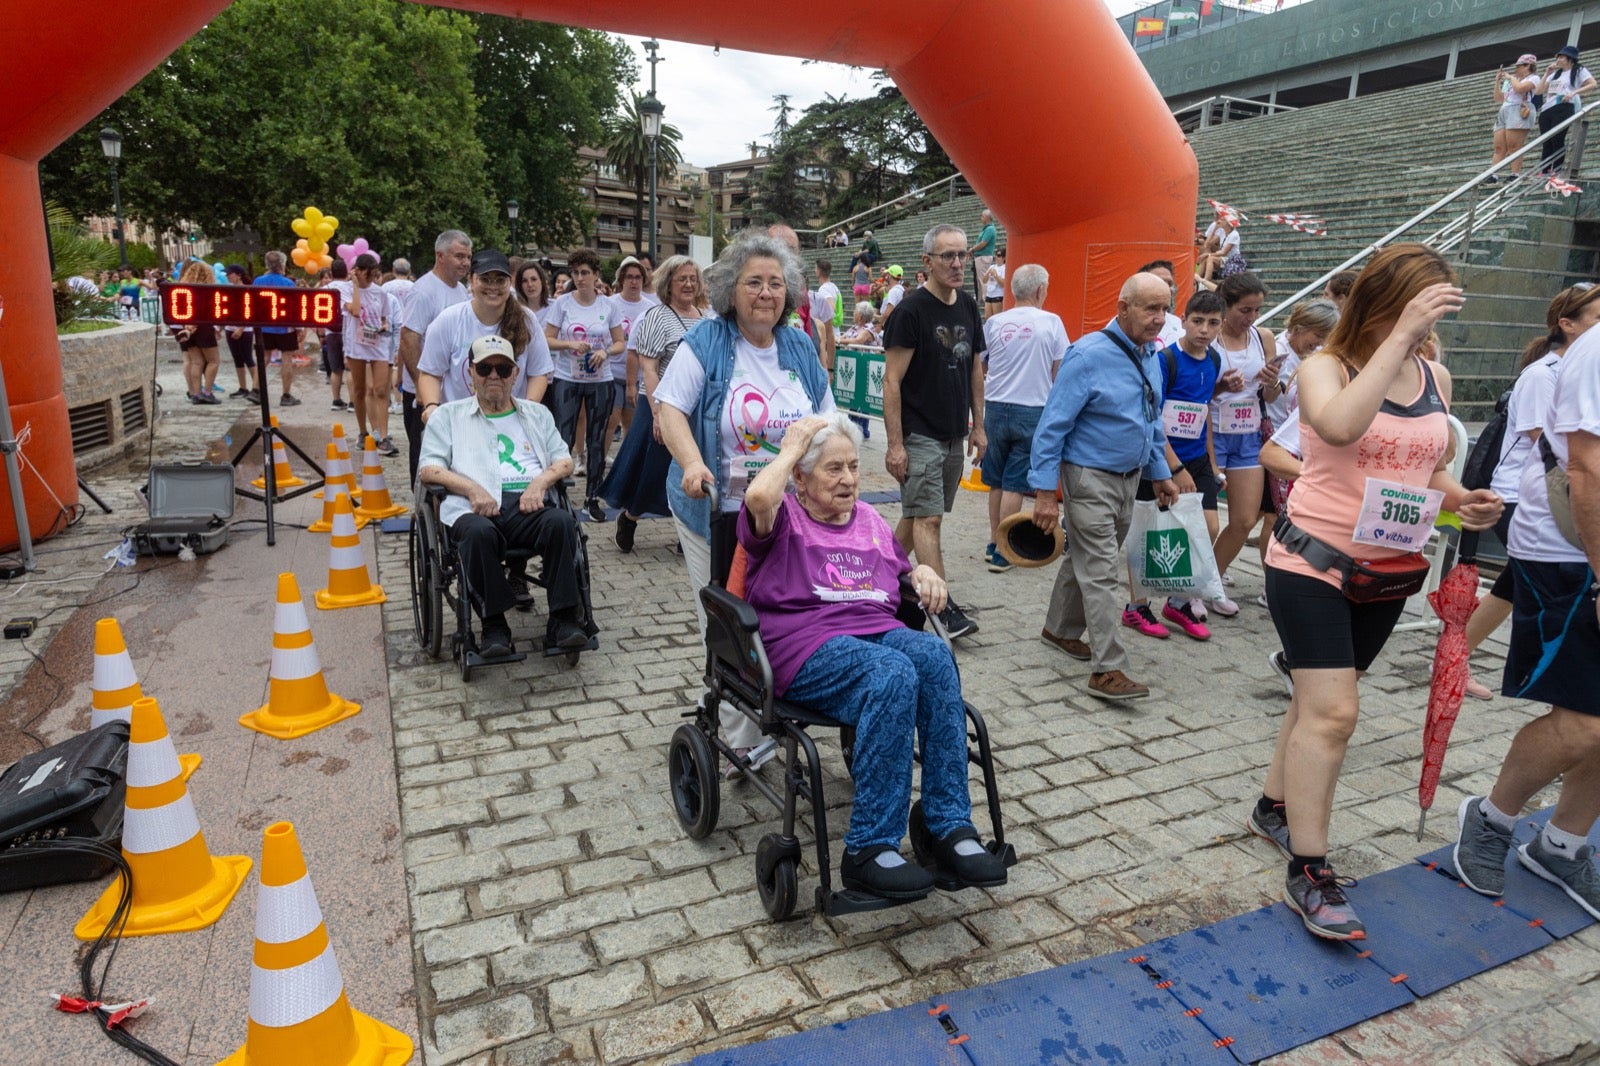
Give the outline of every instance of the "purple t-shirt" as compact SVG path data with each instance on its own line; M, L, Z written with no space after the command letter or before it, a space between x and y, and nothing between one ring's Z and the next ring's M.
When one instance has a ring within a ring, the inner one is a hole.
M737 535L749 558L745 596L760 618L762 639L772 668L777 695L784 695L807 659L826 641L838 636L879 634L902 626L895 616L900 600L899 577L912 568L886 520L869 505L858 502L849 523L834 526L813 519L792 494L785 496L768 537L757 538L745 508L741 509Z

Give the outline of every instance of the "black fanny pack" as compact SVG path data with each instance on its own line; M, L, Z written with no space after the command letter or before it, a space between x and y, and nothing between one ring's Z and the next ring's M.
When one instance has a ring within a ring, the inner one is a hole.
M1431 565L1420 551L1378 560L1358 560L1326 544L1292 524L1287 517L1280 517L1275 525L1273 534L1286 550L1299 556L1315 569L1340 574L1342 593L1353 603L1366 603L1405 599L1421 591L1426 585Z

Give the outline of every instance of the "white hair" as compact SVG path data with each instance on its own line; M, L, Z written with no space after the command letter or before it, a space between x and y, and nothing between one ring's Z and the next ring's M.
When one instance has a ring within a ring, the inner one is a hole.
M1049 274L1042 265L1030 263L1017 267L1011 278L1011 291L1018 300L1030 301L1036 298L1038 294L1049 282Z
M859 452L863 439L862 431L843 412L836 410L820 416L826 422L813 436L805 453L797 463L795 468L800 474L809 476L821 456L822 451L828 440L837 435L843 435L851 442L853 449Z
M439 233L434 246L436 254L441 255L447 253L454 244L463 243L470 249L474 246L471 238L464 232L453 228Z
M928 230L922 243L922 252L929 255L933 253L937 241L940 236L950 233L958 234L964 242L966 238L965 230L958 226L947 223L941 223Z

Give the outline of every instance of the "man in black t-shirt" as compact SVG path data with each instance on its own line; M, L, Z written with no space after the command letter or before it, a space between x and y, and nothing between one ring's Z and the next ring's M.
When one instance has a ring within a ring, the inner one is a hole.
M951 512L965 464L964 451L972 453L974 463L981 461L986 445L983 423L983 373L978 355L986 348L977 302L962 289L963 267L969 258L964 230L943 223L932 228L924 238L922 259L929 281L905 297L891 317L884 340L886 365L882 402L888 441L886 468L902 485L902 518L895 531L900 544L919 561L945 576L940 539L943 514ZM951 597L940 618L952 637L961 637L978 629Z

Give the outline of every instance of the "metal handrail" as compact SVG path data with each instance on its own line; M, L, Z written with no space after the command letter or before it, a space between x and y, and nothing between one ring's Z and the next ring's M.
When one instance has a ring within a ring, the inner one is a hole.
M1520 149L1473 177L1377 239L1359 252L1348 258L1261 315L1257 323L1266 323L1308 295L1323 288L1334 275L1358 263L1474 189L1488 177L1498 174L1531 151L1600 107L1599 98L1548 131L1526 144ZM1573 155L1569 152L1566 163L1570 164Z
M1273 102L1241 98L1225 94L1216 94L1173 111L1171 115L1175 118L1219 102L1244 105L1264 109L1266 113L1272 114L1282 111L1296 111L1300 108L1290 105L1284 105Z
M960 171L956 173L925 186L910 191L889 201L883 202L865 210L815 229L795 229L798 235L820 236L882 212L886 212L895 206L911 200L925 198L927 193L947 186L953 189L956 182L965 180Z

